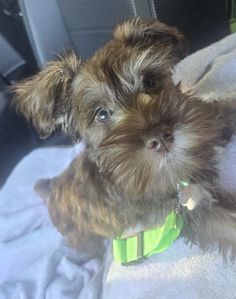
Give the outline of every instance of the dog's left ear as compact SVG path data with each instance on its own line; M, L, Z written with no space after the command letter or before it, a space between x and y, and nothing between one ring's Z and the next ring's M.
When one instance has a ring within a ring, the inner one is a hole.
M34 126L41 138L48 138L58 126L65 130L70 127L69 122L71 118L72 96L72 84L75 77L79 70L80 64L80 59L72 51L68 51L58 57L58 59L47 64L45 68L37 74L26 80L15 84L12 89L14 96L13 101L18 111L25 116L27 120L32 122Z
M128 45L136 47L139 49L144 50L151 47L157 48L158 50L162 49L169 52L169 56L173 63L174 64L181 60L186 56L188 47L188 43L183 34L175 28L162 23L155 19L141 19L139 17L132 19L128 20L118 25L115 29L113 34L115 39L119 41Z

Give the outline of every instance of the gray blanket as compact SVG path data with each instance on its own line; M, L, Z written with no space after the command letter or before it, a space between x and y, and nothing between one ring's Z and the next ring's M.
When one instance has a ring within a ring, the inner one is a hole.
M232 34L216 43L187 57L176 66L174 77L175 82L182 81L183 90L194 90L196 94L208 101L215 99L236 98L236 34Z

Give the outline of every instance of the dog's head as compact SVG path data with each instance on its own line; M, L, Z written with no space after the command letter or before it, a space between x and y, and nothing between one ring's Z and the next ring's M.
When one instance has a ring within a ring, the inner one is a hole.
M186 49L186 42L180 32L155 20L142 20L137 18L125 22L115 28L112 40L89 60L83 63L72 53L60 58L58 62L53 62L44 70L31 79L16 86L16 104L21 112L33 123L43 137L49 136L57 126L61 125L78 138L82 139L86 144L89 151L91 160L97 165L101 174L113 184L132 194L158 189L163 192L175 188L178 181L182 179L196 179L210 169L209 162L215 142L217 129L213 124L214 116L208 105L181 92L179 85L174 85L172 78L172 71L174 64L184 56Z

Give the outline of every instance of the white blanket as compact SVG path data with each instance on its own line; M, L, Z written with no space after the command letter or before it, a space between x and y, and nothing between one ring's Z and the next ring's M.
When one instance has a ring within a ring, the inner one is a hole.
M105 263L98 259L88 260L82 253L78 253L69 248L61 235L53 226L48 216L47 210L41 200L33 191L33 185L38 178L55 176L65 169L69 162L81 149L80 145L75 148L47 148L35 150L22 160L14 170L4 186L0 191L0 299L59 299L63 298L96 299L160 299L174 298L185 299L236 298L236 266L225 265L216 251L211 254L204 254L196 247L189 248L180 240L172 247L163 253L152 257L144 263L136 266L124 267L113 264L111 256L111 248L107 249L107 257ZM190 56L178 65L176 69L175 80L184 79L183 89L194 88L196 92L207 100L218 97L220 99L236 94L236 33L219 42ZM228 147L225 158L220 164L222 184L226 185L232 190L236 190L236 137Z
M94 299L100 293L103 267L99 259L88 260L83 254L79 254L68 247L65 241L58 231L54 228L50 220L45 206L42 201L34 192L33 187L37 179L44 177L52 177L62 172L77 153L81 150L81 145L73 148L48 148L35 150L21 161L15 169L0 192L0 299L59 299L70 298Z

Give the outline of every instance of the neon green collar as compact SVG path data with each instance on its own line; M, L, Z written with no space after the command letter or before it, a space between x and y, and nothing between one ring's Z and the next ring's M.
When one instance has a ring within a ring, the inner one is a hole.
M145 231L140 231L137 235L129 237L125 239L119 238L115 238L113 241L113 254L115 262L120 263L123 265L128 265L135 264L150 256L154 254L159 253L170 247L180 234L183 224L183 219L181 215L173 211L167 216L164 224L160 227Z

